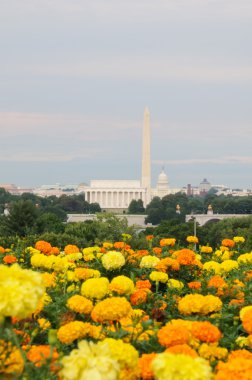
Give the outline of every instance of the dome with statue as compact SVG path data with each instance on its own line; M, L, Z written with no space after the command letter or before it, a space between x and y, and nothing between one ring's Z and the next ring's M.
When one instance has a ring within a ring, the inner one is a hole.
M168 177L165 172L163 167L162 170L158 177L157 188L161 190L169 189L168 188Z

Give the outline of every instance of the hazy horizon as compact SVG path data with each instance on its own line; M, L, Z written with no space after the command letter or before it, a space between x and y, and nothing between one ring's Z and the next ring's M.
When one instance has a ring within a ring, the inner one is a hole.
M197 185L206 177L211 184L223 184L232 188L252 188L251 172L252 166L252 115L251 111L252 85L252 3L248 0L169 0L127 0L91 0L42 0L2 0L0 16L0 43L1 47L0 74L0 132L0 183L13 183L21 187L32 187L48 184L88 183L93 179L141 179L141 160L143 113L145 105L150 109L152 142L151 150L153 187L163 164L168 177L170 187L180 187L188 184Z

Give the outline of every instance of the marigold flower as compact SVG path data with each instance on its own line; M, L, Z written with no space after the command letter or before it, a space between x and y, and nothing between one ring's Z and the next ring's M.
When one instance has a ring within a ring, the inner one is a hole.
M50 328L51 326L51 325L50 321L44 318L38 318L37 323L38 321L39 326L42 330L46 330Z
M161 239L159 244L160 244L161 247L168 246L174 246L176 242L176 239L174 238L165 238Z
M192 325L192 329L191 331L193 336L203 342L212 343L219 341L221 337L221 333L219 329L208 321L202 321L204 322L199 321L195 321Z
M42 272L44 273L41 273L43 280L44 286L47 288L55 287L56 285L56 277L54 273Z
M182 354L176 354L176 355L166 352L159 354L157 354L152 363L152 367L154 374L155 379L160 380L212 380L212 371L210 366L206 360L199 357L193 358L190 356Z
M80 295L74 295L67 300L67 307L71 310L78 313L85 314L90 314L93 308L93 302L88 299Z
M148 354L141 354L143 355L139 358L138 365L141 371L141 379L144 380L152 380L154 379L154 375L151 367L153 359L155 358L157 354L155 353L152 353Z
M119 376L120 366L117 360L111 357L111 352L109 346L106 344L95 344L92 342L88 342L84 340L78 343L78 348L71 351L68 356L64 356L61 362L63 367L59 374L62 380L98 379L107 380L118 380Z
M16 262L17 262L17 258L15 256L11 255L6 255L5 257L4 255L3 262L6 264L12 264Z
M8 379L10 375L10 379L20 377L18 376L22 374L24 367L24 361L21 355L20 351L17 347L13 346L11 342L7 342L3 340L0 340L0 377L4 379Z
M226 260L220 264L220 268L221 272L229 272L233 270L234 269L238 269L239 264L238 263L237 261L233 260Z
M133 293L132 293L130 297L130 301L132 305L138 305L147 301L148 295L147 289L138 289Z
M228 350L226 348L217 346L217 343L211 344L204 343L200 345L199 350L198 348L199 355L205 359L210 360L210 362L217 360L215 359L221 360L226 358L228 354Z
M201 287L201 282L199 281L194 281L190 282L187 284L190 289L200 289Z
M243 314L241 320L242 318L242 325L244 329L247 333L252 334L252 309L248 310Z
M169 347L164 351L167 352L174 354L182 354L190 356L194 358L199 356L198 355L197 352L187 344L180 344Z
M69 255L68 254L76 253L80 252L80 249L75 245L74 245L69 244L65 246L64 250L65 254Z
M197 244L199 241L197 237L195 236L190 236L192 235L188 236L187 235L186 241L189 243Z
M99 278L100 276L100 272L97 270L87 268L77 267L79 268L75 268L74 271L75 277L79 280L86 280L90 278Z
M221 288L227 287L227 283L226 282L221 276L217 275L213 276L209 279L209 280L207 284L208 287Z
M200 249L201 253L212 253L213 251L212 247L206 246L201 246Z
M149 276L150 280L156 282L166 283L168 280L168 275L165 273L156 271L152 271Z
M252 360L250 359L245 358L241 357L236 357L238 358L233 358L229 360L225 363L220 361L217 365L216 370L217 370L217 374L215 376L215 380L224 380L228 379L233 380L249 380L251 379L252 369Z
M153 247L152 250L154 254L159 255L162 253L162 248L158 247Z
M81 289L81 294L85 297L93 299L99 299L99 300L103 298L108 294L109 290L109 280L105 277L101 277L99 278L90 278L88 279L82 284Z
M197 313L204 315L221 310L222 306L222 304L221 300L217 297L210 295L205 296L198 294L189 294L180 299L178 303L178 310L183 314L188 315L192 314Z
M245 238L241 236L235 236L234 238L233 236L233 241L236 243L241 244L239 243L244 243L245 242Z
M121 275L113 278L109 286L109 290L116 293L120 295L131 295L134 291L134 283L129 277Z
M177 271L180 269L180 265L178 261L175 259L168 257L165 258L160 260L157 264L155 268L156 270L160 271L165 272L169 269L176 271Z
M57 336L60 342L64 344L71 344L77 339L81 339L86 336L88 336L91 329L90 324L91 323L87 323L79 321L73 321L68 323L67 323L60 327L57 333Z
M133 368L137 366L138 362L138 352L131 344L123 342L124 341L120 339L106 338L102 341L97 344L102 346L107 345L108 345L111 353L111 357L119 362L121 369L125 368Z
M190 333L187 328L181 325L182 326L174 325L172 322L164 326L158 331L157 335L159 343L163 346L168 347L176 345L188 343L188 342L190 338Z
M5 248L1 246L0 247L0 254L4 254L5 252Z
M31 315L35 310L45 290L43 283L42 276L38 273L31 270L21 269L18 264L13 264L12 266L8 267L4 265L0 265L0 317L9 317L13 316L22 319Z
M142 258L140 264L140 268L155 268L155 266L159 263L160 259L154 256L148 255L143 257Z
M151 285L152 286L149 280L138 280L136 283L136 288L139 289L151 289Z
M55 361L59 356L58 352L57 351L54 347L52 351L50 345L37 345L39 346L34 345L33 344L27 353L27 359L32 362L33 362L36 367L41 367L50 358L51 361Z
M219 263L215 261L208 261L203 264L203 270L210 271L212 271L216 273L217 274L221 272L221 268Z
M173 257L176 258L180 265L193 265L196 259L196 255L192 250L188 249L182 249L173 253Z
M101 323L109 321L116 321L122 318L127 316L131 311L131 306L129 302L127 301L125 297L110 297L112 298L107 298L102 301L98 302L93 309L91 315L92 319L96 322L100 322Z
M184 286L183 282L175 279L170 279L167 281L167 285L169 288L173 288L176 289L181 290Z
M36 249L43 253L44 254L49 255L52 249L52 248L51 244L45 241L41 240L39 241L37 241L35 245L35 249Z
M235 244L234 240L230 239L223 239L221 243L221 245L229 248L233 248Z
M121 252L114 251L110 251L103 255L101 259L103 267L107 270L114 270L119 269L123 266L125 265L125 258Z

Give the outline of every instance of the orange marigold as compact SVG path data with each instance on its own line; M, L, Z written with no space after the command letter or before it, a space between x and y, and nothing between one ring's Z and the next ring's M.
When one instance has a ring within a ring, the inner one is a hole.
M201 282L199 281L194 281L190 282L187 284L190 289L200 289L201 287Z
M0 254L6 253L5 252L5 251L4 247L0 246Z
M15 256L11 255L7 255L3 258L3 262L6 264L11 264L15 262L17 262L17 258Z
M37 241L35 245L35 249L36 249L43 253L47 255L49 255L52 249L52 247L50 243L42 240L38 241Z
M169 257L167 257L165 258L160 260L157 264L155 268L155 270L166 272L169 269L173 269L171 270L178 271L180 269L180 265L178 261Z
M114 248L118 249L122 249L125 248L125 244L126 246L125 242L121 241L117 242L114 243Z
M161 247L168 246L174 246L176 242L176 239L174 238L165 238L161 239L159 244L160 244Z
M158 332L157 335L159 343L163 346L168 347L176 345L188 343L188 342L190 338L190 334L189 330L185 327L184 326L174 325L170 323L161 328Z
M85 323L81 321L72 321L60 327L57 333L57 336L60 342L64 344L69 344L73 343L76 339L81 339L86 336L89 335L91 328L91 324L89 323Z
M162 248L158 247L153 247L152 249L153 253L157 254L155 255L160 255L162 252Z
M147 235L146 238L147 241L152 241L154 237L154 235Z
M219 362L216 368L217 369L217 373L214 379L215 380L251 380L252 368L252 360L240 357L239 357L229 360L225 363L223 362Z
M192 250L188 249L182 249L178 251L175 251L173 255L181 265L192 265L194 264L196 259L196 255Z
M212 343L219 341L221 337L221 333L219 329L208 321L194 321L192 325L192 335L197 339L198 339L203 342Z
M139 289L151 289L151 285L152 286L149 280L138 280L136 283L136 288Z
M148 354L144 354L139 358L138 365L140 369L141 373L141 379L144 380L152 380L154 379L154 375L151 367L153 359L155 358L157 354L155 353L152 353Z
M44 364L46 363L47 359L54 361L59 357L59 355L55 347L51 353L51 347L48 345L41 345L35 346L37 345L32 345L30 349L27 353L27 359L35 364L36 367L40 367Z
M243 316L242 319L242 325L244 329L247 333L252 334L252 309L251 309L247 311L246 311Z
M213 276L209 279L207 286L209 287L220 288L227 287L227 283L225 281L221 276L217 275Z
M147 297L148 295L146 289L137 289L130 297L130 301L132 305L138 305L147 301Z
M232 239L223 239L221 243L221 245L227 247L231 248L234 247L235 243Z
M75 245L74 245L69 244L65 246L64 250L65 254L69 254L76 253L80 252L80 249Z
M51 252L50 250L50 254L54 255L58 255L60 252L59 248L57 247L52 247Z
M170 347L165 350L165 352L169 352L173 354L184 354L195 358L196 357L198 356L197 352L187 344L178 344L180 345L175 345Z

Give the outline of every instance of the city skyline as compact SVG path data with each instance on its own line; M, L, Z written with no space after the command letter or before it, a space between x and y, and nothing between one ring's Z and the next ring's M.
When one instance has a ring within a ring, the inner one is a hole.
M151 111L152 145L151 149L152 167L152 181L154 185L163 164L171 187L180 187L190 183L197 186L205 177L213 184L224 184L233 188L252 188L251 174L252 160L251 148L252 138L251 124L252 66L251 38L252 34L252 4L245 0L240 1L190 0L165 1L157 0L154 4L151 0L122 1L108 0L105 5L103 1L57 0L50 1L28 0L21 2L4 0L1 5L0 28L1 57L0 64L0 129L1 133L0 150L1 183L13 183L25 187L34 187L46 183L75 183L88 182L93 179L138 179L141 172L141 146L143 114L146 105Z

